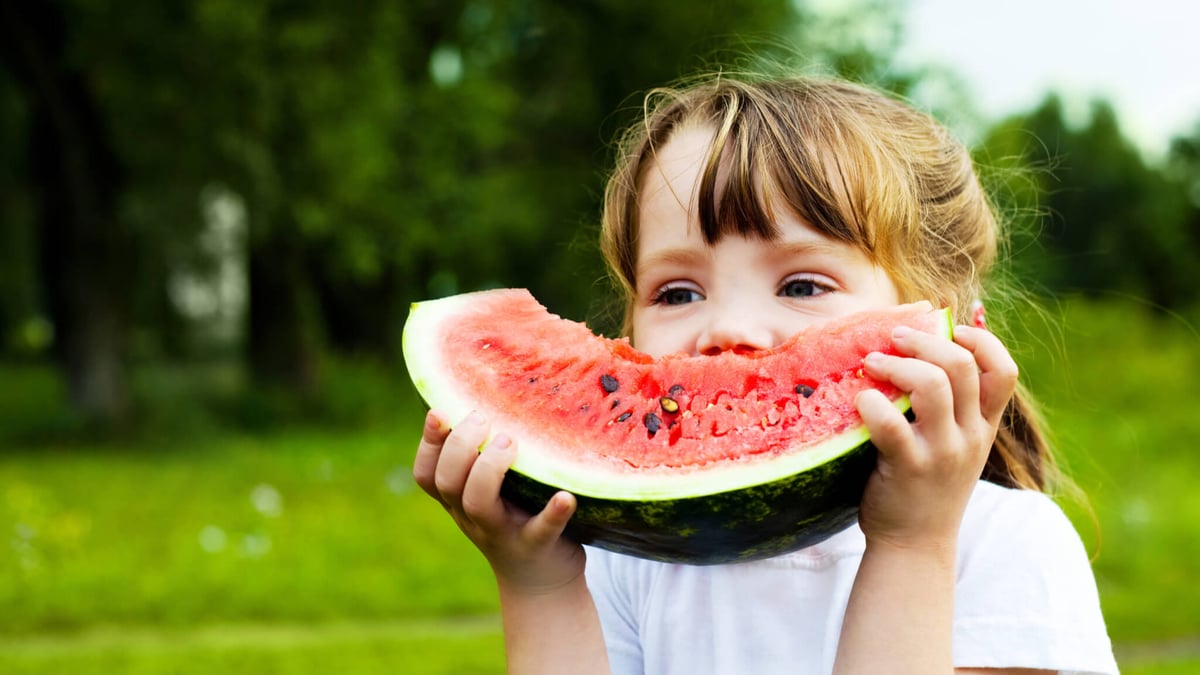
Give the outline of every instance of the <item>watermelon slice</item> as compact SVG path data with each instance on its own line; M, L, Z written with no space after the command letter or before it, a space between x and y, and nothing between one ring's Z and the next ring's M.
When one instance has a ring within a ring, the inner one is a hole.
M411 378L424 399L456 420L477 409L490 420L492 433L505 433L518 441L518 457L505 479L502 495L523 508L537 513L560 488L576 495L579 504L567 533L581 542L654 560L706 564L763 558L814 544L853 523L876 454L852 401L865 388L878 388L906 412L910 406L904 393L864 375L861 360L871 351L892 352L891 329L900 324L950 337L950 312L919 303L839 318L801 333L777 348L752 352L730 351L714 356L671 355L655 359L633 348L627 340L596 337L585 325L553 316L525 290L507 289L465 294L414 304L404 330L403 351Z

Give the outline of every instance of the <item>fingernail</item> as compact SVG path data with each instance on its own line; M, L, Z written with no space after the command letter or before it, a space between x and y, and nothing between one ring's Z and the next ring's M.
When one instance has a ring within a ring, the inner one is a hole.
M432 430L436 430L440 429L442 425L442 421L435 411L429 410L425 420L426 427Z
M878 352L871 352L864 357L864 365L877 365L880 361L883 355Z
M477 411L472 411L468 416L465 421L466 423L477 426L484 424L484 419L482 415Z
M492 441L492 446L499 449L503 449L509 447L512 443L511 438L502 433L496 435Z
M902 339L911 334L913 329L907 326L901 325L895 327L892 332L892 337L895 339Z

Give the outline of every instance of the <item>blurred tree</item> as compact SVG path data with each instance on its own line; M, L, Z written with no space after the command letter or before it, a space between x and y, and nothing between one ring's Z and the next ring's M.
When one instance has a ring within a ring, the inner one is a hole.
M1177 243L1180 247L1190 251L1193 259L1200 259L1200 121L1196 122L1190 135L1176 137L1171 144L1167 161L1167 179L1177 184L1186 201L1183 226ZM1193 303L1200 301L1200 268L1199 264L1192 271L1190 297Z
M984 144L985 161L1009 159L1028 169L1011 175L1005 195L1011 208L1016 203L1017 231L1014 238L1019 270L1028 273L1039 284L1054 292L1114 293L1139 297L1160 308L1178 307L1197 300L1200 286L1200 250L1190 242L1185 225L1187 205L1185 192L1160 169L1147 164L1135 146L1122 135L1113 108L1103 101L1093 103L1087 122L1078 130L1068 125L1061 100L1052 94L1032 112L1006 120L992 129Z
M42 345L23 338L24 327L35 323L39 304L36 295L36 267L33 263L35 252L33 240L35 229L32 222L32 204L27 167L30 156L26 131L29 126L28 111L18 85L6 69L0 69L0 354L9 350L23 354L35 353Z
M132 233L119 219L117 198L125 184L124 168L115 152L105 118L89 79L72 54L67 19L57 2L1 4L0 57L22 86L30 110L29 175L36 194L41 284L48 312L56 328L55 354L64 371L70 399L79 411L102 420L118 420L128 409L128 386L124 361L129 334L129 292L133 282Z

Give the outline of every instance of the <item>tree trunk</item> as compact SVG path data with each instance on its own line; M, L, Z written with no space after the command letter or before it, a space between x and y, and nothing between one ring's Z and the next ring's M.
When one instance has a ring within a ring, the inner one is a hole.
M279 223L274 223L264 235L255 237L250 249L248 267L249 303L248 355L250 370L256 383L282 387L304 395L316 389L320 348L316 309L302 241L299 234Z
M81 413L104 422L115 422L127 414L129 407L126 349L135 246L131 235L119 224L115 208L122 185L121 166L109 142L100 111L83 73L71 66L67 54L67 35L61 8L53 2L0 3L0 41L7 43L0 52L24 86L33 114L31 174L39 192L37 196L41 276L47 309L55 328L55 355L64 373L70 401Z
M402 302L396 264L386 260L380 274L369 282L353 279L347 274L340 275L328 265L323 266L316 277L317 290L325 334L332 348L339 352L366 354L378 357L387 362L394 362L399 355Z

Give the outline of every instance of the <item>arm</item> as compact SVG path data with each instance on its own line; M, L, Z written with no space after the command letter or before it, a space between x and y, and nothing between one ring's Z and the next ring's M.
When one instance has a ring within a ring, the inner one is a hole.
M879 451L879 465L868 481L859 521L866 537L866 548L847 606L835 666L836 675L885 672L931 675L952 673L954 601L958 531L966 505L989 452L1004 408L1016 387L1017 367L1001 343L985 330L956 326L954 343L912 330L894 333L894 343L901 356L873 354L864 363L869 374L909 392L916 421L910 424L878 391L863 392L856 403Z
M488 439L488 425L481 415L473 413L451 431L439 412L429 411L413 468L415 481L450 513L459 527L485 556L494 571L500 595L509 673L607 673L609 669L599 619L584 578L584 553L581 546L560 536L575 508L574 496L564 492L558 493L541 513L531 516L505 502L500 496L501 482L516 455L516 448L508 437L498 434L481 453L476 450Z

